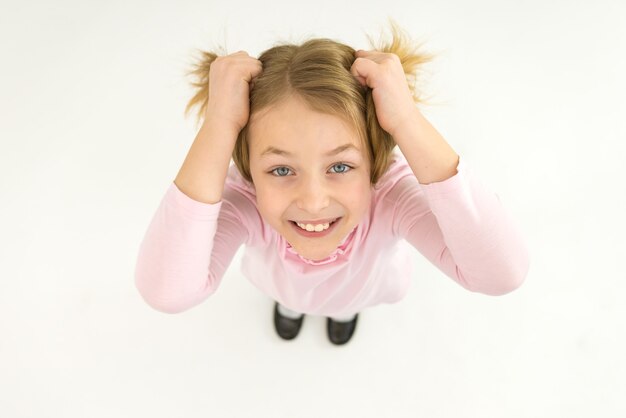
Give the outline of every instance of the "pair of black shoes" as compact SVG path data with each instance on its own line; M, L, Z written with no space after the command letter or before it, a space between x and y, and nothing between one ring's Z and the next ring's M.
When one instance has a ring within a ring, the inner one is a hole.
M358 318L358 313L354 319L349 322L339 322L327 317L327 334L330 341L336 345L342 345L347 343L351 338L355 331ZM275 328L279 336L286 340L292 340L297 336L301 328L304 318L304 314L298 319L289 318L281 315L278 309L278 304L276 301L274 311L274 322Z

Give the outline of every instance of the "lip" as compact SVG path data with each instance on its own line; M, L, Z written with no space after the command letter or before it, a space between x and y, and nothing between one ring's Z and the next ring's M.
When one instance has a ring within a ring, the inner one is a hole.
M328 235L333 232L336 227L340 222L342 218L340 217L338 218L334 218L338 220L330 225L329 228L323 231L319 232L312 231L308 231L301 229L298 225L294 223L296 221L288 221L299 235L310 238L319 238L324 237ZM326 223L324 222L315 221L321 223ZM327 222L332 220L330 218Z
M336 217L334 218L329 218L318 220L303 220L305 221L299 220L294 220L292 221L300 223L305 224L310 224L314 225L321 224L329 223L336 220L340 219L340 217Z

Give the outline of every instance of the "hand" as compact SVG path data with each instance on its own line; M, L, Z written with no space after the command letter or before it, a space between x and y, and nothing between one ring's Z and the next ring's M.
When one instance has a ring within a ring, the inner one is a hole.
M249 120L249 94L254 85L255 80L262 72L262 64L258 59L251 57L244 50L229 55L217 57L210 65L209 80L209 93L205 120L209 120L221 126L232 127L238 134Z
M405 73L399 57L395 54L375 51L358 50L355 54L356 58L351 68L351 72L362 85L371 88L378 121L381 127L393 137L396 132L409 122L418 110L408 85Z

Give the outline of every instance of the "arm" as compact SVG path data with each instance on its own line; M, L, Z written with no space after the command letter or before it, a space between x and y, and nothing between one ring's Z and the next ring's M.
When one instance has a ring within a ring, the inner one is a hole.
M248 236L245 225L231 201L236 198L231 190L231 199L226 198L224 186L233 147L238 133L212 119L206 122L199 131L175 180L168 189L151 221L140 247L135 274L135 283L144 300L155 309L170 313L183 311L201 302L216 290L227 267L237 249Z
M399 51L404 60L394 53L357 50L351 72L361 84L371 88L377 119L381 127L391 135L406 159L414 176L407 175L395 184L390 193L394 232L406 239L440 269L467 289L492 295L504 294L519 286L527 274L529 259L525 244L514 222L506 212L495 195L482 186L465 167L464 163L439 133L432 127L415 106L414 97L407 84L406 75L411 69L407 63L416 56L407 57L403 48L393 46L402 43L395 43L386 50Z
M457 173L456 169L459 159L458 155L439 133L415 106L410 118L394 133L393 137L412 170L415 176L422 185L444 181Z
M173 182L168 189L150 224L140 247L135 273L135 284L141 295L148 304L157 310L168 313L178 313L197 305L216 291L226 270L238 248L249 236L243 217L235 205L243 198L231 189L225 189L223 200L216 204L208 204L196 201L185 195Z
M146 302L156 309L172 313L179 312L199 303L215 291L237 248L245 241L248 231L245 217L240 214L251 206L240 208L235 200L237 193L231 190L231 200L226 193L225 183L232 153L239 133L249 119L250 83L263 71L261 62L242 51L223 57L203 52L203 58L194 72L204 81L199 84L193 83L200 88L189 104L201 103L204 109L204 122L194 141L176 178L169 188L151 222L140 247L135 274L135 284Z
M213 119L203 124L196 137L174 181L178 189L190 198L199 202L214 204L220 202L233 149L238 135L238 131L233 130L222 124L217 123Z
M415 105L415 99L406 79L407 74L413 72L416 62L422 61L424 57L407 54L408 49L400 47L401 43L394 39L394 44L385 49L393 52L367 51L359 50L355 52L356 58L350 71L362 85L372 89L371 93L375 106L376 117L382 129L390 134L406 158L416 177L423 184L445 180L456 173L455 168L459 157L450 146L422 115ZM399 52L402 58L394 52Z
M199 103L205 108L204 121L175 180L175 184L184 194L197 201L205 203L216 203L220 200L230 161L239 133L248 122L250 106L250 84L254 84L253 79L262 72L262 62L249 56L244 50L224 57L218 57L214 54L205 52L194 73L200 76L202 83L194 83L200 89L187 106ZM204 84L208 78L209 84Z
M457 167L458 173L445 181L422 185L412 176L406 176L396 184L389 197L395 204L393 222L394 231L409 242L433 264L448 276L468 290L489 295L503 295L519 287L526 277L529 266L529 254L524 240L516 223L501 204L497 196L488 190L477 180L461 158Z
M416 109L394 134L394 138L415 176L400 182L405 190L400 192L401 200L396 207L397 231L444 273L469 290L491 295L505 294L520 286L525 278L529 267L529 255L523 238L514 220L506 211L495 194L486 189L460 159L454 150L418 110Z

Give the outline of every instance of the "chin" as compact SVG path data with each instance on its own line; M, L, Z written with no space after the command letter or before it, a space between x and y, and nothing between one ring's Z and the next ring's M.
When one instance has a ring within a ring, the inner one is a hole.
M334 251L336 247L334 247L331 249L318 249L314 250L306 249L301 248L300 245L292 245L295 251L301 256L310 260L322 260L328 257Z

